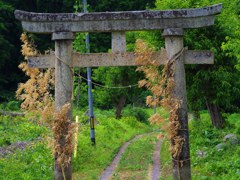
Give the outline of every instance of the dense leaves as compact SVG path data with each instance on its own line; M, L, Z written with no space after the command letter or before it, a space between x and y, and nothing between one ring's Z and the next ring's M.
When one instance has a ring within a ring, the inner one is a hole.
M116 107L116 117L120 117L122 108L126 103L140 104L141 102L143 105L143 98L141 98L145 93L139 89L135 86L131 88L110 88L113 87L120 87L127 86L136 85L138 80L141 75L135 72L135 68L131 67L113 67L107 68L101 67L93 70L93 79L99 84L106 87L111 87L109 88L105 88L94 86L95 93L94 94L94 103L99 107L106 109ZM101 1L101 3L97 1L88 1L89 4L88 9L90 12L109 11L113 11L142 10L154 6L154 0L148 1L144 0L140 1L127 1ZM90 52L108 52L111 48L111 33L90 33ZM80 34L77 37L74 43L75 49L81 52L84 52L84 36ZM127 41L132 43L128 48L129 51L133 51L134 48L131 45L135 43L136 38L130 34L128 37ZM76 1L75 8L78 12L83 11L82 1ZM81 88L86 95L86 89L81 85ZM79 97L82 99L83 97Z
M9 96L14 96L13 92L16 88L17 82L19 82L22 77L21 75L20 77L20 72L17 67L21 59L22 59L20 55L20 40L18 40L21 32L20 27L20 26L15 19L13 15L13 12L14 8L9 4L2 1L0 1L0 56L0 91L0 102L5 100L9 100Z
M0 0L0 62L0 102L8 100L14 98L14 92L17 88L17 84L25 79L23 74L18 68L19 63L23 60L23 58L20 53L21 46L20 37L22 30L21 25L19 21L15 19L14 14L14 9L19 9L27 11L38 12L73 12L73 7L74 1L63 0L53 0L49 1L43 0ZM53 43L50 35L32 35L36 40L37 45L39 50L43 51L50 48L53 48Z
M240 150L240 144L232 144L228 142L224 142L223 137L227 135L232 133L239 134L239 129L233 124L237 124L239 118L239 114L233 114L228 117L226 121L233 126L226 128L220 130L213 128L210 122L210 115L205 111L201 111L201 121L190 121L190 132L191 154L191 161L192 179L200 180L209 179L239 179L240 170L239 172L240 164L239 156ZM169 146L169 142L165 140L162 145L161 156L162 179L171 179L172 174L171 167L171 157L168 150Z
M215 54L215 65L193 65L187 67L188 100L190 109L195 110L206 108L205 101L207 99L212 103L217 104L223 111L237 111L240 104L238 100L240 95L239 71L240 51L239 41L240 29L239 14L240 4L238 0L229 1L225 0L213 0L215 1L205 0L196 1L190 0L183 1L165 0L156 0L156 9L164 9L195 8L223 2L223 9L221 14L217 18L214 26L206 28L190 30L186 30L185 35L185 45L190 49L211 49ZM21 26L19 21L15 20L13 13L15 9L20 9L28 11L43 12L71 12L76 11L80 12L83 8L81 0L71 1L66 1L54 0L48 1L44 0L0 0L0 58L0 101L5 101L12 97L10 94L16 90L17 85L24 77L17 67L19 63L23 59L20 54L20 40ZM139 74L134 73L135 68L109 68L107 69L101 68L93 72L95 82L108 86L119 86L133 84L139 79ZM88 8L90 12L105 11L136 10L141 10L154 8L155 4L154 0L148 1L144 0L138 1L131 1L123 0L119 1L113 0L109 1L105 0L99 1L93 0L89 0ZM137 99L148 92L143 92L135 91L137 88L124 91L120 90L105 90L96 88L96 92L97 105L108 109L107 105L113 107L116 98L128 94L132 98L127 98L128 103ZM147 39L157 50L163 47L164 42L160 31L148 32L127 33L128 49L130 51L134 50L134 43L137 38ZM108 52L111 44L110 33L98 33L96 34L90 34L91 52ZM54 47L50 35L32 35L35 39L39 50L42 51ZM86 95L82 94L83 102L86 102ZM80 45L84 47L84 37ZM128 79L123 84L123 77ZM84 84L82 89L87 89ZM82 75L85 75L83 71Z
M184 1L162 0L158 0L156 3L157 9L169 9L190 8L194 8L208 6L212 4L223 3L223 9L221 14L217 16L216 21L214 26L199 29L185 30L184 43L190 50L212 50L214 53L214 65L196 65L186 66L187 78L188 101L190 110L197 110L206 108L206 100L210 103L220 107L222 111L229 112L238 110L239 104L238 100L240 96L240 83L239 78L240 74L236 67L238 66L239 52L239 17L239 1L235 0L230 2L228 1L221 1L217 0L213 1L206 0L196 1L188 0Z

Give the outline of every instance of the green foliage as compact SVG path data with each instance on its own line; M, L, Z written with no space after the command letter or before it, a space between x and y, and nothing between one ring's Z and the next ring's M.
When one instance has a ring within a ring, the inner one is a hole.
M78 146L79 146L77 154L78 158L73 160L74 173L74 177L81 177L81 179L95 179L89 177L99 177L102 170L111 162L121 145L126 141L137 134L141 134L142 133L150 130L149 127L141 123L132 117L125 117L119 120L112 118L108 118L105 116L103 116L104 112L101 112L102 116L97 116L98 125L96 125L96 147L91 146L91 143L89 139L89 126L81 126L81 131L78 138Z
M90 11L98 12L111 11L122 11L139 10L144 10L147 8L145 7L150 8L154 7L155 0L134 0L130 1L126 0L120 0L122 1L114 0L111 1L107 0L102 0L100 4L98 1L92 0L87 1L89 2L90 7Z
M100 175L103 169L109 165L122 144L136 135L151 131L152 127L140 122L134 117L125 117L119 120L114 119L114 111L106 111L96 110L97 123L96 128L96 147L92 146L89 137L89 125L82 123L86 120L80 120L81 124L79 130L77 158L73 159L74 175L74 179L97 179ZM233 114L229 116L227 121L231 126L222 130L215 129L211 127L209 116L206 112L201 112L201 121L190 121L191 160L193 179L237 179L239 175L239 158L240 148L239 144L234 146L226 143L225 150L218 150L214 147L218 144L223 142L223 137L228 134L233 133L239 134L239 114ZM50 149L47 148L47 144L43 142L35 142L28 148L24 150L0 159L0 179L53 179L53 158ZM152 137L144 137L131 144L123 157L119 166L118 174L130 170L137 178L139 174L146 175L147 164L151 163L151 153L156 139ZM0 116L0 141L5 137L11 143L18 141L30 141L49 132L46 128L39 126L28 120L20 117L14 118ZM162 144L161 153L161 168L165 179L171 179L172 174L171 169L171 158L169 148L169 142L165 139ZM198 150L206 152L206 157L202 157L197 154ZM164 111L157 109L167 117L169 115ZM82 112L78 112L81 118L85 118ZM0 146L9 144L1 141ZM142 156L146 159L141 160Z
M21 58L19 58L20 56L20 43L19 39L20 33L20 26L21 25L17 24L17 21L14 17L13 13L14 9L12 5L7 2L0 0L0 55L0 85L1 83L0 90L0 102L7 101L13 98L14 96L14 92L17 86L17 82L22 78L19 74L18 65Z
M20 110L20 106L21 102L19 101L8 101L10 102L1 103L0 106L0 110L3 109L1 110L12 111L19 111Z
M93 79L103 85L109 87L119 87L132 85L136 85L139 79L139 75L135 72L135 68L133 67L126 67L122 68L116 67L110 67L108 68L100 67L98 68L93 70L94 74L94 75ZM141 96L141 90L137 87L135 86L131 88L106 88L96 87L95 101L99 107L112 107L116 105L119 101L119 99L123 96L127 97L127 102L129 103L133 103L138 101L140 96Z
M226 143L223 149L217 149L216 145L223 143L223 139L225 135L234 133L239 134L238 126L240 125L239 120L240 114L233 114L228 117L228 122L233 125L231 126L220 130L212 127L210 120L209 114L203 111L201 114L201 120L197 121L191 121L189 125L190 125L190 143L191 159L191 163L192 179L201 180L206 179L210 180L221 179L229 179L233 180L238 179L239 175L240 163L239 157L240 153L240 144L234 145ZM171 156L169 150L169 141L164 140L162 144L161 153L161 166L163 174L163 179L172 179Z
M160 158L161 168L161 178L159 179L164 180L170 180L174 179L172 177L172 165L170 149L170 143L168 139L164 138L162 143L161 146Z
M124 118L126 116L134 116L137 120L141 122L148 123L148 120L150 116L147 113L145 109L138 107L134 107L128 106L123 110L123 114Z
M203 113L201 115L201 121L192 121L190 128L191 156L192 170L193 178L196 179L236 179L239 177L240 159L239 161L240 145L231 145L226 143L225 149L217 149L215 146L220 143L223 143L223 137L228 134L234 133L236 131L235 127L229 128L225 128L221 131L211 127L209 114ZM237 114L230 116L231 121L236 121ZM198 154L199 150L200 151L204 152L202 156Z
M119 171L130 170L148 170L149 163L150 165L152 161L153 152L154 148L154 144L156 143L156 137L150 137L152 136L148 137L142 137L142 138L137 140L130 145L124 153L120 161L119 166Z
M15 142L20 141L31 141L41 136L42 136L48 132L48 129L46 128L41 127L33 122L29 122L29 121L22 117L18 117L0 116L0 147L2 146L9 145Z
M96 147L91 145L89 134L89 125L85 121L83 112L74 112L80 115L80 125L79 130L77 158L73 160L74 178L79 179L97 179L100 175L104 168L106 168L112 160L122 144L138 134L151 131L151 127L145 124L140 122L133 117L127 117L117 120L113 118L114 114L113 111L104 111L96 110L97 123L95 127L96 129ZM16 152L16 153L0 159L0 179L25 179L53 179L53 157L51 151L47 146L47 140L42 140L45 142L33 142L30 147L24 150ZM37 125L25 118L15 117L17 118L4 117L0 117L0 139L1 143L0 146L4 146L17 141L31 141L40 136L47 135L51 136L50 132L45 128ZM6 144L5 138L10 142Z
M31 122L26 118L20 117L16 117L0 116L0 147L3 148L13 143L23 141L30 143L24 151L17 150L14 154L10 154L3 158L0 158L0 179L5 180L10 180L17 179L21 180L40 179L49 180L53 178L53 158L50 150L47 146L46 142L37 141L34 142L35 139L39 137L43 137L50 132L48 128L40 126L33 122Z
M93 69L93 80L99 84L110 87L128 86L129 85L136 84L141 76L140 74L135 72L136 68L132 67L114 67L106 68L102 67L100 68ZM127 98L127 103L143 103L142 90L135 88L117 89L101 88L93 86L95 93L93 93L94 103L96 106L101 108L106 109L112 108L118 104L121 97ZM89 12L114 11L140 10L144 10L147 7L154 7L155 0L148 1L144 0L138 1L135 0L130 2L125 0L119 1L106 1L106 0L99 2L90 0L88 3L89 4L88 9ZM90 33L90 48L91 52L108 52L111 47L111 33ZM85 43L82 37L76 37L80 40L75 40L74 48L81 52L85 52L84 49ZM128 50L133 51L135 42L135 37L130 35L132 34L127 32ZM82 0L76 0L75 3L75 8L77 12L82 12ZM86 95L85 91L80 91L82 96Z
M227 122L230 126L231 127L235 129L234 133L239 134L240 134L240 114L239 114L233 113L235 114L231 114L227 119Z
M86 80L84 80L81 76L84 76L86 71L86 69L81 68L79 69L75 69L74 86L74 103L76 106L78 101L78 106L81 108L86 108L84 107L88 106L88 86ZM79 75L80 74L80 77Z
M190 0L181 1L169 0L156 0L156 9L169 9L192 8L197 8L219 3L223 3L223 8L221 14L216 17L215 25L214 26L197 29L190 29L185 31L184 41L184 45L188 47L188 49L195 50L202 50L206 49L214 51L214 65L195 65L187 66L186 72L189 108L193 110L205 109L205 99L208 99L212 103L219 105L225 112L233 112L238 110L239 104L237 100L240 96L240 88L239 73L236 68L237 63L238 65L237 59L239 59L239 22L239 1L237 0L230 1L226 0L213 0L215 1L205 0L196 1Z
M33 180L31 179L40 180L49 180L53 179L53 157L51 154L51 152L47 147L46 143L40 142L37 143L32 145L23 151L18 151L14 154L7 157L3 158L0 159L0 179L3 180L12 180L16 179L21 180Z
M113 175L114 180L115 179L121 179L121 177L125 179L130 179L128 178L135 179L147 179L149 168L152 164L153 152L155 148L155 146L157 139L155 134L155 136L151 136L147 135L142 137L131 143L122 156L116 170Z
M25 81L24 74L19 70L18 66L23 59L23 58L20 52L21 48L20 36L22 32L21 22L14 18L14 10L17 9L33 12L73 12L73 7L74 1L64 0L38 0L34 1L30 0L0 0L0 63L0 102L5 102L11 100L15 97L15 92L17 88L19 82ZM34 38L38 49L42 52L51 48L53 49L54 45L51 39L51 35L32 35Z

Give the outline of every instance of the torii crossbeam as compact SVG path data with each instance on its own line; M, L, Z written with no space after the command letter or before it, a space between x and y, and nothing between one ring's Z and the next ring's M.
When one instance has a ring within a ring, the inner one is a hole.
M165 48L160 51L153 54L158 60L159 65L167 62L163 59L170 59L177 53L183 49L183 30L189 28L197 28L214 25L215 16L221 12L222 4L218 4L212 6L195 9L186 9L159 11L137 11L115 12L103 12L83 14L84 13L58 13L60 14L26 12L18 10L15 11L15 17L22 22L23 29L28 32L35 33L52 34L52 38L55 42L55 51L54 55L45 55L30 58L29 63L30 67L48 68L55 67L55 111L59 111L66 103L72 103L72 94L73 78L71 67L78 67L116 66L132 66L136 65L134 60L137 55L125 51L126 42L125 37L125 31L154 30L164 29L163 35L165 38ZM186 85L184 64L213 64L213 53L210 51L195 51L185 50L178 60L174 62L176 70L174 77L175 85L173 91L173 97L177 98L181 102L179 116L179 120L181 127L185 131L179 131L178 136L184 139L182 150L178 161L173 160L173 171L174 179L191 180L190 161L188 123L186 93ZM75 32L112 32L112 53L80 54L72 51L72 43ZM72 179L71 164L62 170L61 165L55 161L54 175L56 180ZM68 118L71 118L71 112Z
M197 28L202 27L209 26L214 24L214 19L215 15L221 11L222 6L223 5L219 4L203 8L193 9L167 10L163 11L137 11L115 12L104 12L86 13L88 14L80 13L61 13L57 14L47 13L37 13L27 12L16 10L15 12L15 16L18 20L22 21L22 25L25 30L29 32L36 33L44 33L67 32L102 32L125 31L151 30L155 30L171 28Z

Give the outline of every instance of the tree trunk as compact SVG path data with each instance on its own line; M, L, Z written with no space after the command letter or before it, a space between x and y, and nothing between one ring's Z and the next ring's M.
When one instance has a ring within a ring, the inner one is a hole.
M116 105L116 109L115 113L116 119L122 118L120 117L123 115L121 115L123 107L124 107L126 100L127 99L126 96L121 96L117 104Z
M200 112L197 110L193 110L192 112L193 116L193 120L200 120Z
M206 99L206 102L208 110L210 114L211 121L213 126L219 129L222 128L223 128L223 124L224 122L220 109L218 105L210 102L210 101Z

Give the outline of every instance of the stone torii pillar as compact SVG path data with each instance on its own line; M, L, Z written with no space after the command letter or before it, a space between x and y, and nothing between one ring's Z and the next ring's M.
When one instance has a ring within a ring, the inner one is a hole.
M174 179L178 179L179 176L181 180L182 179L185 180L191 179L190 154L189 142L188 121L187 101L186 92L186 83L184 63L184 58L185 57L181 56L179 58L174 61L175 70L174 75L174 81L175 83L173 89L171 93L174 99L178 99L180 103L180 107L177 113L178 113L178 118L181 126L178 133L179 136L184 139L182 149L181 148L182 153L180 155L179 159L175 159L174 156L172 161L173 165L173 171ZM167 53L168 59L170 59L184 48L183 43L183 29L177 28L179 29L165 29L163 33L163 35L165 38L165 46ZM182 165L178 165L182 162Z
M52 38L55 42L55 112L59 112L64 105L70 103L72 106L72 94L73 82L72 59L72 42L74 38L74 36L72 32L57 32L52 34ZM66 167L62 168L61 165L55 160L59 157L56 154L54 158L55 159L54 164L54 175L55 179L60 180L58 179L63 179L63 175L62 171L64 171L64 176L68 179L72 179L72 168L71 163ZM67 114L67 119L72 119L72 107L70 107L69 111ZM62 138L58 143L62 146L64 147L65 145L65 138ZM65 134L67 133L63 132L61 133Z
M135 62L137 55L132 52L125 52L125 31L154 30L159 30L164 29L165 43L166 50L162 50L158 52L153 53L154 59L158 59L158 65L166 64L166 60L171 58L183 48L183 29L192 28L198 28L213 25L215 16L221 12L222 5L218 4L212 6L195 9L186 9L159 11L137 11L94 13L80 14L68 13L53 14L49 13L34 13L15 10L15 17L20 20L25 31L33 33L45 33L52 34L53 40L55 40L55 55L42 55L30 58L28 63L29 67L48 68L55 68L56 79L55 92L55 111L59 111L64 104L72 102L72 85L73 87L71 67L88 67L111 66L133 66L140 65ZM179 160L183 162L183 167L173 160L174 170L174 179L180 179L187 180L191 179L188 129L185 73L184 64L213 64L213 53L210 51L195 51L185 50L178 60L174 62L176 66L176 70L174 78L176 84L172 92L174 97L181 100L181 104L179 116L181 127L184 131L180 130L178 135L185 140L182 149ZM72 41L74 32L112 32L112 53L79 54L72 51ZM63 180L64 176L70 180L71 178L71 164L63 170L64 173L60 172L59 165L55 162L54 174L56 180ZM70 109L67 117L73 117ZM61 140L61 145L64 146L65 142ZM177 168L179 172L175 171Z

